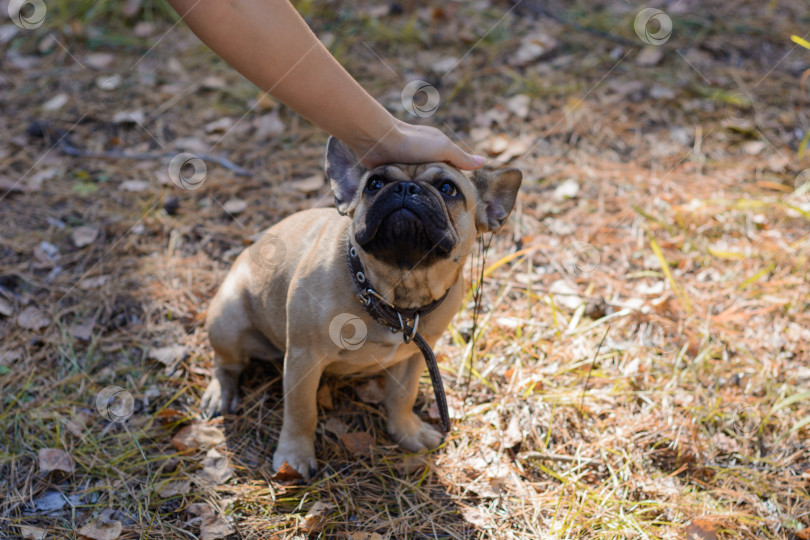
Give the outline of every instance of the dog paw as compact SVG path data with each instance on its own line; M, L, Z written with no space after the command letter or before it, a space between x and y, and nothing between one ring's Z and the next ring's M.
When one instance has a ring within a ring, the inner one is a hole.
M419 419L415 414L411 413L404 421L389 421L388 431L393 440L397 442L400 446L409 451L416 452L437 447L443 442L443 435L431 426Z
M285 462L294 469L307 481L317 470L317 463L314 452L314 446L312 442L301 438L295 439L280 440L279 447L274 454L273 461L274 470L278 471Z
M215 373L202 398L201 405L203 415L209 418L216 416L223 413L231 413L236 409L238 402L238 382L236 377L226 373Z

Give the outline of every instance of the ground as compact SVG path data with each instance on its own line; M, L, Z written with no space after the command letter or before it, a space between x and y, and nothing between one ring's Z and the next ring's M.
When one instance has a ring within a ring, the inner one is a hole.
M515 212L483 258L475 257L467 277L472 286L484 272L475 327L473 293L437 347L454 426L438 451L410 456L387 438L377 381L324 380L319 396L318 475L305 485L273 474L271 457L281 425L279 366L257 362L248 370L240 414L203 422L198 417L200 397L211 374L212 358L202 323L207 305L234 258L260 231L296 210L332 204L321 170L326 134L260 92L207 50L164 9L150 2L104 3L48 3L42 26L25 30L6 20L0 28L0 255L0 536L32 538L274 538L314 536L349 538L810 538L810 284L810 160L803 151L810 128L810 93L802 77L810 65L808 5L798 0L702 2L554 2L483 0L424 7L420 3L310 2L296 5L324 42L373 95L402 119L439 126L461 145L523 170L524 182ZM168 169L182 151L200 156L199 175L175 184ZM440 97L438 105L402 93L410 81L423 81ZM427 372L416 413L437 423Z

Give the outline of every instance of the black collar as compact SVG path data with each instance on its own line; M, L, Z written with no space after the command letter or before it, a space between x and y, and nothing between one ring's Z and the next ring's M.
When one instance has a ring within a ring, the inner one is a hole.
M348 238L347 243L347 259L353 282L359 290L358 297L368 314L379 323L390 328L393 333L403 332L403 342L408 343L413 340L422 353L429 371L433 387L443 431L450 432L450 422L446 399L442 381L435 357L430 347L418 332L419 318L435 310L446 298L449 290L440 298L422 307L405 309L396 307L388 302L372 287L365 272L357 250Z

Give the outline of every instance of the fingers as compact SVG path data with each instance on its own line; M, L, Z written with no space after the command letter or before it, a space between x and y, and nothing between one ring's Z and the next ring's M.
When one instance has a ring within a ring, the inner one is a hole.
M486 163L486 159L481 156L469 154L453 143L448 140L449 147L448 156L444 161L459 169L466 170L474 170L480 168Z

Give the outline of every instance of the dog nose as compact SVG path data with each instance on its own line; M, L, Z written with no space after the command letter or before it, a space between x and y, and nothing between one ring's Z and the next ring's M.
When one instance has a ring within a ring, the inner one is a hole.
M424 194L424 189L420 185L414 182L407 181L403 181L398 183L394 187L394 192L398 194L404 194L411 195Z

